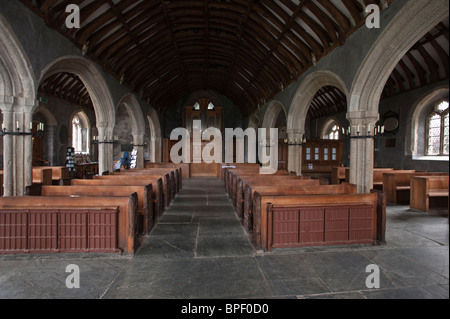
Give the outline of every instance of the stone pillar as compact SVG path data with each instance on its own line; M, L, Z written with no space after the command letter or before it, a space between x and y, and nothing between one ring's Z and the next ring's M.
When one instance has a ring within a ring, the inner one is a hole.
M23 196L26 186L32 185L32 174L33 144L31 135L20 134L12 135L7 134L3 137L4 147L4 192L5 196ZM36 100L31 100L22 98L8 97L0 97L0 105L3 115L3 123L7 132L12 133L31 133L30 124L32 121L32 116L34 109L37 105Z
M357 185L357 193L369 193L373 186L374 149L374 140L372 137L374 133L374 129L375 125L378 120L378 114L366 114L366 112L354 112L346 114L350 124L351 131L350 154L350 183Z
M54 145L55 145L55 139L57 127L56 125L46 125L45 128L45 132L47 140L47 156L48 160L52 166L53 166L56 161L56 153Z
M302 175L302 147L301 143L303 139L304 133L297 130L290 130L287 132L288 140L288 172L294 172L298 175Z
M4 190L4 194L0 194L6 196L15 196L14 176L13 153L14 155L13 143L14 143L12 135L3 135L3 174ZM14 127L12 106L13 102L13 98L0 96L0 108L2 112L3 116L3 125L7 132L12 132Z
M101 174L107 171L112 172L114 168L113 161L113 128L104 126L97 126L98 130L99 137L98 152L98 172L101 176Z
M33 140L32 135L25 135L24 138L24 186L23 190L25 190L25 187L32 185L33 181L33 172L32 174L33 166ZM33 113L28 111L24 112L24 116L23 131L32 133L32 128L30 128L30 123L32 123Z
M133 140L134 148L137 152L137 157L136 168L144 168L144 154L145 150L144 139L144 134L135 134L137 135L133 135Z

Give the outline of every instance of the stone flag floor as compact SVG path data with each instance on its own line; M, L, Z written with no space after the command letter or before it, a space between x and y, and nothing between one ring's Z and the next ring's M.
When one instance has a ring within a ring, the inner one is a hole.
M430 298L449 299L449 229L448 218L437 213L430 214L410 209L406 206L387 206L387 245L381 246L366 245L285 249L276 249L269 253L255 252L226 195L223 182L217 179L201 178L183 180L183 189L166 212L156 227L133 258L110 254L0 255L0 299L16 298L37 299L45 298L122 299L202 299L269 298L292 299L327 298L349 298L353 299L378 298L392 299L415 298L426 299ZM367 265L377 265L380 270L380 289L367 289L366 280L370 273L366 273ZM67 265L75 265L79 267L80 288L68 289L65 283L73 273L66 272Z

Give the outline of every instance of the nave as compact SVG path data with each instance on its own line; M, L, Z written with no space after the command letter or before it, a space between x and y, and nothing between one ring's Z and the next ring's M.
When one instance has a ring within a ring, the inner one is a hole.
M270 253L255 251L237 217L225 191L224 184L219 178L198 178L184 179L182 189L133 258L125 255L92 253L83 254L0 255L0 298L63 299L119 299L131 298L135 299L158 298L170 299L267 298L299 299L320 298L349 298L353 299L374 298L448 298L449 257L448 218L440 215L440 210L427 213L404 206L391 204L387 205L386 245L377 246L367 245L332 246L301 248L273 249ZM379 289L367 289L366 284L366 267L371 264L379 265L381 273ZM65 282L70 273L65 273L67 265L77 265L80 270L80 289L67 289Z

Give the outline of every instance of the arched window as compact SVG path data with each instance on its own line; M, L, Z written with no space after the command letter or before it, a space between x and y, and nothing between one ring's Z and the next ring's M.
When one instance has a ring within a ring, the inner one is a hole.
M333 140L339 140L339 136L340 132L339 131L339 127L336 125L334 125L330 130L328 134L328 139Z
M72 124L72 146L75 150L75 153L80 154L89 154L90 150L89 149L89 127L90 127L88 118L84 112L79 112L73 116L71 124Z
M75 116L72 121L72 133L73 145L72 145L74 148L76 153L82 153L82 128L79 117Z
M339 140L340 138L341 129L336 119L330 118L325 123L322 127L320 135L322 139L335 140Z
M426 122L426 149L427 155L432 156L438 156L449 155L449 105L448 101L441 101L437 103L433 110L428 116Z

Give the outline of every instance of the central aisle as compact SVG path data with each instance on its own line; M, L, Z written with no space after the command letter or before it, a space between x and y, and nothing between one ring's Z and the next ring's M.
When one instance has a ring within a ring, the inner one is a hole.
M243 256L253 256L254 252L247 235L236 215L233 207L226 193L223 181L216 178L198 177L185 180L181 191L164 214L144 245L138 252L138 256L147 256L152 255L169 258L191 257L196 258Z
M223 181L217 178L200 177L183 180L182 190L176 197L146 241L138 251L134 259L121 274L104 298L167 298L171 299L200 298L255 298L272 296L273 292L264 276L256 259L254 251L226 193Z

